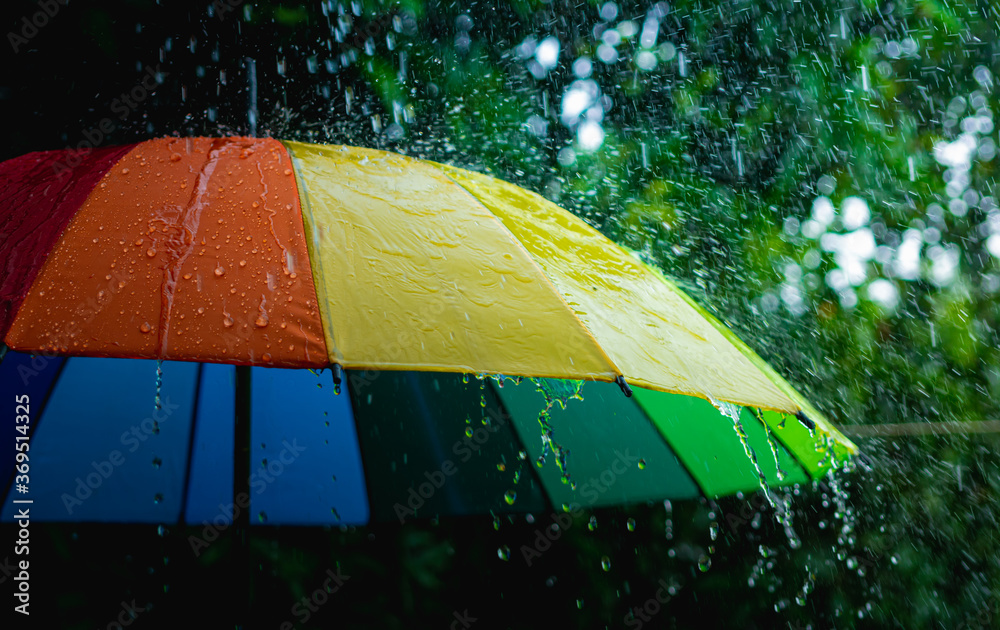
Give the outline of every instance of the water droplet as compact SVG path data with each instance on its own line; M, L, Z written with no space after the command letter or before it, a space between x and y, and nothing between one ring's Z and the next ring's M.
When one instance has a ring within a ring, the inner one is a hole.
M267 363L272 361L272 355L269 353L264 353L262 356L262 360Z
M164 497L161 493L156 493L154 496L153 500L154 504L158 504L162 502Z
M710 537L712 541L716 541L720 530L718 522L712 521L710 524Z
M234 321L232 317L227 313L225 313L224 316L223 324L226 328L230 328L234 325Z
M167 530L166 529L163 525L159 525L157 528L157 532L160 537L162 537L166 534Z
M593 531L597 529L598 525L597 521L596 516L591 516L588 522L587 526L589 531Z
M177 162L181 160L182 159L180 154L176 153L172 153L170 156L170 161L173 162Z
M513 505L516 499L516 492L513 490L509 490L505 493L504 498L508 505Z
M266 314L261 313L255 321L255 325L260 328L265 328L268 324L268 320Z
M157 469L161 467L162 463L162 459L158 457L154 457L152 461L152 466Z
M638 467L641 471L645 469L647 465L645 459L640 459L638 463Z
M162 368L163 360L157 360L156 375L156 390L154 402L154 406L156 410L160 410L162 407L162 398L161 398L163 382L163 370ZM158 435L159 431L158 422L154 421L154 433Z
M611 562L609 556L603 556L601 559L601 568L606 572L610 571L611 566Z
M504 561L508 561L510 556L510 550L507 545L503 545L497 549L497 553L499 558Z
M146 255L151 258L155 256L156 252L155 248L147 248Z
M635 529L635 522L634 518L628 518L627 521L627 527L628 531L633 532Z
M142 333L147 334L152 331L152 329L149 323L145 323L141 324L139 328Z
M258 521L264 523L267 519L267 517L266 512L262 511L258 513Z
M220 265L215 268L214 273L215 276L220 277L225 273L225 269Z
M712 562L711 558L707 554L703 554L699 557L698 564L699 570L702 572L707 572L711 568Z

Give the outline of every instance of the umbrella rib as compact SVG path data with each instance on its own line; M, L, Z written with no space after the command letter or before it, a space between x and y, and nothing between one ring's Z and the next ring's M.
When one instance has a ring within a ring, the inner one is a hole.
M203 381L203 377L204 363L198 363L195 389L193 399L191 426L189 435L182 497L178 525L183 526L186 520L190 491L191 473L193 458L193 454L198 424L199 413L199 406Z
M650 412L641 404L637 400L633 398L632 402L650 425L676 459L683 470L692 481L703 497L709 497L708 493L701 483L680 455L681 451L672 444L668 438L653 419Z
M548 285L556 297L579 325L584 334L591 340L600 355L607 363L616 377L624 377L623 373L614 361L610 357L596 338L591 330L586 326L573 309L569 305L549 277L528 250L495 213L472 192L448 173L433 163L427 162L435 167L437 171L458 187L492 218L499 226L503 233L507 235L512 243L522 251L536 270L538 274Z

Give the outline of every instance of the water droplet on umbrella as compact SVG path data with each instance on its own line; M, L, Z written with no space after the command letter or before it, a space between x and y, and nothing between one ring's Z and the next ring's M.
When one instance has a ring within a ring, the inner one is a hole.
M261 313L255 321L255 325L260 328L264 328L268 325L268 321L267 317L265 313Z
M224 316L223 324L226 328L230 328L234 325L234 321L232 317L227 313Z
M638 463L638 468L643 471L646 467L646 462L644 459L640 459Z
M149 323L145 323L141 324L139 328L141 332L145 334L149 333L152 329Z
M156 252L155 248L147 248L146 255L151 258L155 256Z

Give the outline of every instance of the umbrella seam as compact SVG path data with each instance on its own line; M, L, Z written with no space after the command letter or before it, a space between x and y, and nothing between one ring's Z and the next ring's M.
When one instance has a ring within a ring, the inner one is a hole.
M467 195L493 219L510 239L525 255L551 289L553 293L579 325L581 329L590 340L615 374L624 377L623 373L614 361L610 358L592 332L583 322L565 300L552 281L535 259L520 241L494 212L473 193L435 163L426 161Z
M331 363L331 356L336 353L332 316L328 306L329 300L326 292L325 273L322 257L316 249L314 243L316 222L312 211L312 207L305 183L300 181L299 173L304 168L298 158L284 140L279 142L293 166L294 182L299 200L300 217L303 222L303 230L306 236L305 240L315 295L317 301L326 348L327 362ZM305 221L307 212L309 221ZM329 333L329 339L325 338Z

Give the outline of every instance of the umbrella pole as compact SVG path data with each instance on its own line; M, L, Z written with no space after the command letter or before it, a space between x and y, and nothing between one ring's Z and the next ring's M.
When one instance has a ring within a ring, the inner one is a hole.
M234 465L233 483L235 539L232 547L235 575L240 576L236 581L238 597L245 597L244 604L235 606L237 619L236 628L246 628L245 622L249 618L252 601L252 571L248 538L250 502L249 484L250 468L250 366L236 366L235 396Z

